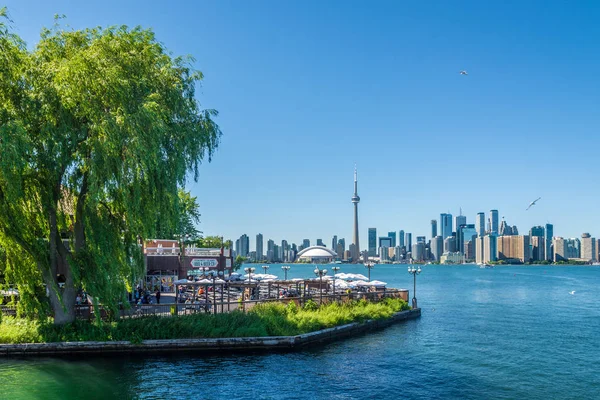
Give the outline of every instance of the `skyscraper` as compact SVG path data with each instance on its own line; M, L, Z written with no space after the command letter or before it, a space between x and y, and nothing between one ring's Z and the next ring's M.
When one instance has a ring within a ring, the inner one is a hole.
M303 239L303 243L302 244L303 248L307 248L310 247L310 240L308 239Z
M483 237L485 234L485 215L483 212L479 212L476 217L476 222L475 226L477 233L478 236Z
M465 248L466 243L472 241L474 237L477 237L477 233L474 224L466 224L457 228L457 251L461 252L467 256ZM475 242L473 241L473 245Z
M441 236L436 236L431 239L431 251L433 259L437 262L439 262L441 257L443 253L443 240Z
M360 198L357 193L357 170L355 166L354 175L354 194L351 200L354 206L354 225L353 242L354 246L353 250L352 259L354 263L358 262L359 254L360 250L359 239L358 214L358 203L360 202Z
M388 237L391 238L392 244L391 248L392 247L396 247L396 232L394 231L390 232L388 232Z
M498 210L492 210L490 211L491 229L491 234L496 235L498 235L499 227Z
M437 235L437 220L433 219L431 221L431 237L432 239L436 237Z
M584 259L588 261L593 262L597 261L596 256L597 256L596 245L596 239L591 237L590 233L583 233L581 237L582 237L581 242L581 253L580 258Z
M546 245L545 254L546 260L552 261L554 260L553 255L552 249L553 229L553 225L549 223L545 225L545 247Z
M452 223L452 215L450 214L443 213L441 214L440 215L440 235L444 239L452 235L453 228Z
M462 208L460 211L460 215L455 217L455 229L457 233L462 225L466 225L467 221L467 220L466 216L462 215ZM462 253L462 250L458 250L461 251Z
M332 239L332 244L331 249L334 251L336 251L338 238L337 239L337 235L334 235Z
M245 234L243 234L240 238L240 252L239 254L243 257L247 257L249 253L249 237Z
M406 233L405 236L405 244L407 252L412 250L412 234L410 233Z
M324 243L322 239L317 239L317 241L316 245L319 246L325 247Z
M256 235L256 260L258 261L262 261L264 252L263 248L264 242L263 235L260 233Z
M399 246L401 247L405 247L405 232L402 230L400 230L399 233Z
M377 235L376 228L369 228L368 231L368 253L369 257L373 257L376 256L377 250Z

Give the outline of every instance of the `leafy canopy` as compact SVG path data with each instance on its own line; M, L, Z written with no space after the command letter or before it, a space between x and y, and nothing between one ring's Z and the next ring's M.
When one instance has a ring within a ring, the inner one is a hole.
M3 23L0 31L0 246L9 249L6 273L22 285L43 280L60 297L61 292L56 289L56 271L66 261L73 281L67 276L67 286L83 287L106 304L116 304L122 297L126 285L142 273L142 257L138 244L142 238L155 237L159 230L174 232L181 228L179 209L192 201L179 191L189 173L197 180L199 166L205 158L211 159L221 134L214 120L215 110L201 110L195 96L195 86L202 78L202 74L193 68L191 58L172 57L150 30L123 26L77 30L43 29L39 43L29 52L23 41ZM196 209L191 211L191 220L200 218Z

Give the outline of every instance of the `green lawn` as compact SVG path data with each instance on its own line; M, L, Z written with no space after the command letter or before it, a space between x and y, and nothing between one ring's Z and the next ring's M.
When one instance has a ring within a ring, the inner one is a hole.
M396 312L410 309L407 303L400 299L386 299L376 304L362 300L344 304L334 303L319 307L310 301L302 309L294 304L271 303L258 305L246 313L239 311L223 314L200 314L172 317L158 317L154 316L103 323L80 321L62 326L55 326L51 320L40 321L9 317L4 317L0 323L0 343L31 343L77 341L112 341L125 340L138 343L142 340L157 339L282 336L295 335L354 322L359 322L369 319L383 319L391 317Z

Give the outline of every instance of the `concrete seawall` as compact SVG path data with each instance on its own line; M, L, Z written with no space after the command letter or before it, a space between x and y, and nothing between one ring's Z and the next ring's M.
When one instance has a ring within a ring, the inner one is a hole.
M320 343L324 343L386 327L405 320L417 318L421 315L421 309L415 309L394 314L391 318L383 320L369 320L362 323L353 323L295 336L250 337L158 340L145 340L138 344L134 344L128 341L96 342L67 342L20 344L0 344L0 356L56 356L100 354L114 354L141 353L145 354L172 353L187 351L192 352L247 351L289 351Z

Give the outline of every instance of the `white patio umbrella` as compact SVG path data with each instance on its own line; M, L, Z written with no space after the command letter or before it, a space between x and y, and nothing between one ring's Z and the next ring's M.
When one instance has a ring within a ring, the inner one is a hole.
M360 280L362 281L358 281L352 282L357 286L370 286L372 285L368 282L364 281Z
M370 282L370 285L376 287L384 287L388 285L386 284L388 283L376 280L375 280Z
M217 279L213 282L216 284L225 284L226 282L224 280L220 279Z
M205 278L201 280L196 283L208 284L212 284L213 283L212 280L210 280Z
M303 281L305 280L302 278L292 278L291 281L296 281L294 282Z

